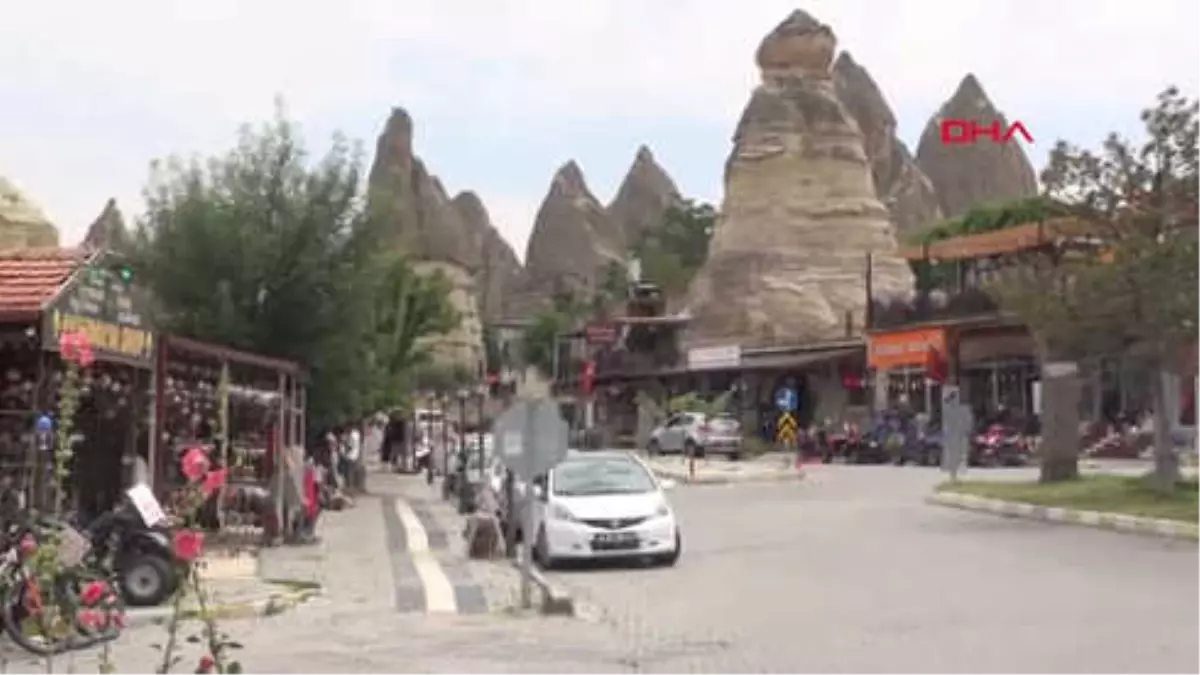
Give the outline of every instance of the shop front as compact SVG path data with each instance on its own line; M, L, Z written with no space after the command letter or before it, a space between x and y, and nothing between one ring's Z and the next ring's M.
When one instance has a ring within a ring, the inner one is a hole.
M56 425L66 367L60 356L62 337L69 332L84 336L90 344L96 361L81 374L74 424L73 450L65 497L66 505L90 516L111 508L132 479L137 456L147 456L151 374L156 338L146 319L146 298L104 253L86 254L67 249L40 249L7 253L0 261L0 363L0 466L5 484L24 493L27 504L47 506L53 498L49 488L56 440L50 429Z
M944 327L928 327L914 329L876 332L869 335L867 361L873 391L872 404L876 411L907 404L914 412L938 415L940 410L941 384L952 370L950 335Z

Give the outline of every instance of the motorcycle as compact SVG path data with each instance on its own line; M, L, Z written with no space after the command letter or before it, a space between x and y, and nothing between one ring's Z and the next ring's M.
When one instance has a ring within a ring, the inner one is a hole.
M101 566L110 569L127 604L131 606L156 606L165 601L175 590L179 581L176 569L170 528L162 526L149 527L144 522L140 514L124 501L113 510L103 514L81 529L91 541L94 555Z
M1021 434L1011 427L1000 424L992 424L981 433L974 436L971 446L970 460L971 466L1025 466L1031 458L1031 451Z

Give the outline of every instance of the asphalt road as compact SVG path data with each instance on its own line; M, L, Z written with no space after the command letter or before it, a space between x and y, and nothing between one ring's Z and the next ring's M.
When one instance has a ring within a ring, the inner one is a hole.
M1198 672L1197 544L1193 543L999 518L927 505L921 499L941 477L931 468L816 466L808 483L679 487L671 496L683 524L685 552L677 568L595 567L557 571L551 575L588 603L588 612L616 631L634 669L657 672L873 671L908 672Z
M271 571L294 579L312 564L324 586L323 598L274 618L223 622L221 627L246 646L235 655L253 672L1029 672L1197 672L1197 544L999 518L926 505L921 499L940 478L933 470L919 468L816 466L805 482L678 487L672 496L684 525L685 552L677 568L612 567L575 569L551 573L582 599L582 619L541 618L511 612L512 568L505 563L462 562L452 552L456 524L438 513L451 512L420 479L372 476L372 495L348 511L322 518L322 546L294 551L296 569ZM164 629L150 626L133 629L114 648L119 670L152 671ZM0 647L0 671L44 672L40 665ZM95 652L57 659L55 672L94 672ZM200 646L188 643L179 670L188 671L199 657ZM484 615L467 599L478 586L493 609ZM425 598L428 614L411 603L418 594ZM458 612L442 611L452 595ZM999 478L1020 475L1006 471L987 474ZM412 509L415 516L390 522ZM430 550L413 550L418 539Z

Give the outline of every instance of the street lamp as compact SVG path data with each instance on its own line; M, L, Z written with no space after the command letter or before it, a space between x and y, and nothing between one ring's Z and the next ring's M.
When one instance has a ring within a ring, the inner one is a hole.
M458 443L458 477L456 482L459 493L459 504L458 509L460 514L466 514L469 510L467 487L467 456L465 442L466 435L464 426L466 401L470 393L465 389L458 389L456 396L458 403L459 436Z

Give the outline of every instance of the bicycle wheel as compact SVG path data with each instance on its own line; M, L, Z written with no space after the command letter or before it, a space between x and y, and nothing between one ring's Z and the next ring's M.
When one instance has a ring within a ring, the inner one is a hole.
M21 648L35 655L42 656L62 653L70 648L74 631L74 617L68 617L61 610L62 603L45 603L36 583L32 583L28 578L16 578L6 591L3 598L3 630Z

